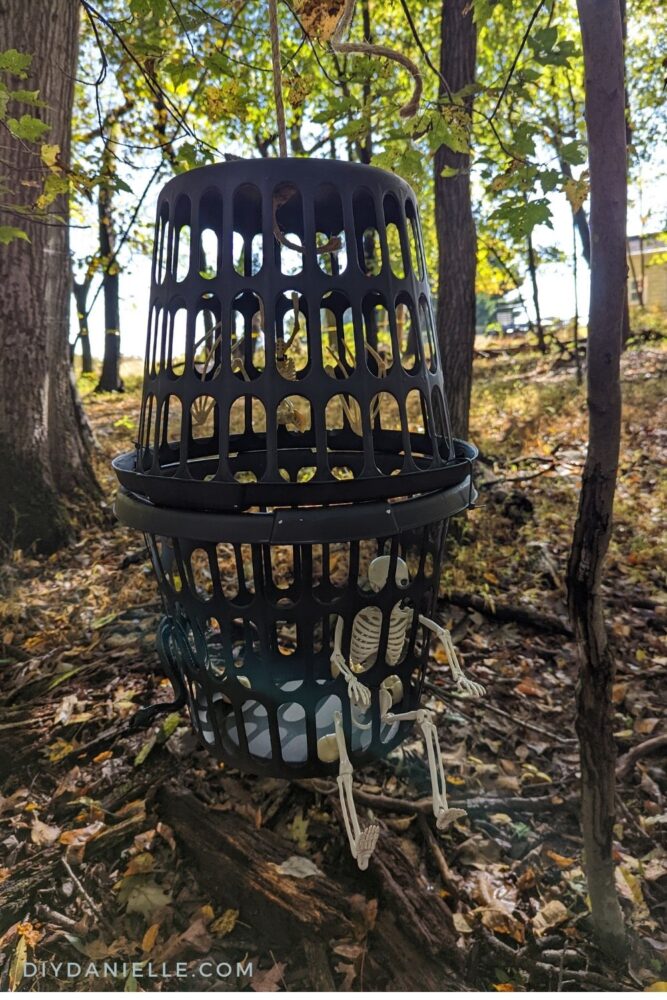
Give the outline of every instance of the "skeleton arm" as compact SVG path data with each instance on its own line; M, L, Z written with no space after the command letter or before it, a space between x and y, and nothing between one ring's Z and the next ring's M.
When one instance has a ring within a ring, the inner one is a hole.
M450 632L436 622L422 615L419 615L419 623L435 634L442 644L444 649L453 679L459 691L477 697L481 697L486 693L483 686L471 680L465 676L452 641Z
M347 682L348 688L348 697L353 705L362 708L367 708L371 701L371 693L368 687L361 683L347 664L342 653L342 640L344 623L340 615L337 619L334 637L334 647L330 658L331 666L341 673Z

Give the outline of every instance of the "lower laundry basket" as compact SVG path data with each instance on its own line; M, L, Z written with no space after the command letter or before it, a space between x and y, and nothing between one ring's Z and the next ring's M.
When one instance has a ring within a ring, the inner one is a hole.
M338 763L321 759L317 742L334 731L334 713L340 712L352 761L357 767L386 754L410 733L413 723L381 723L378 690L388 677L399 680L402 696L394 711L408 711L418 706L429 644L417 616L432 616L436 602L448 519L470 506L474 491L470 477L452 488L403 500L312 508L277 508L225 514L161 507L121 490L115 505L120 521L145 533L166 613L159 628L158 645L169 676L185 691L192 725L205 746L227 763L253 773L291 778L336 774ZM345 678L332 667L332 652L337 639L345 661L370 633L369 656L353 667L371 693L370 706L352 711ZM385 578L380 587L369 582L368 567L384 555Z

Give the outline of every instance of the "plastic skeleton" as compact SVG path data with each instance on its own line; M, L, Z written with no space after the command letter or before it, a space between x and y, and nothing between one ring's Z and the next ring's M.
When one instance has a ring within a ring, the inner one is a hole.
M347 682L347 692L350 700L352 725L359 728L369 728L355 713L355 709L365 710L371 705L371 690L359 680L359 675L376 661L382 628L382 610L371 605L358 613L354 621L350 645L350 664L346 662L342 652L343 620L338 616L335 629L331 666L333 675L342 674ZM379 693L380 721L387 725L408 721L416 722L421 731L426 747L431 782L433 809L437 828L442 830L466 813L462 810L448 808L445 779L436 729L431 711L421 708L406 712L393 713L392 707L403 699L403 685L398 675L391 675L382 682ZM353 768L349 760L340 713L334 715L335 732L320 739L318 749L322 760L340 761L338 782L344 820L352 854L361 869L365 869L377 841L379 829L375 824L361 830L352 793ZM464 676L448 630L420 613L417 620L442 642L457 690L475 697L482 697L485 688ZM414 610L399 600L391 611L385 658L390 667L398 663L414 619ZM385 555L372 560L368 572L369 583L373 592L379 592L387 581L391 556ZM409 582L407 563L398 557L396 569L396 584L405 588Z

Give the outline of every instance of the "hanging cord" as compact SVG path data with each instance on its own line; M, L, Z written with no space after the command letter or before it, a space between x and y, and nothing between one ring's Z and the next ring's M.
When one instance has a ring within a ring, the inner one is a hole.
M308 35L317 39L323 43L329 43L333 52L343 54L357 54L388 59L398 63L410 72L414 82L413 92L408 102L400 109L399 114L404 118L411 118L417 113L423 90L423 79L420 69L414 61L402 53L389 48L366 41L355 43L343 41L352 24L357 0L343 0L341 14L332 13L330 3L314 2L307 0L298 0L296 7L301 25Z
M284 104L282 82L282 77L277 0L268 0L269 14L269 26L271 41L274 93L277 120L280 156L287 157L287 142Z

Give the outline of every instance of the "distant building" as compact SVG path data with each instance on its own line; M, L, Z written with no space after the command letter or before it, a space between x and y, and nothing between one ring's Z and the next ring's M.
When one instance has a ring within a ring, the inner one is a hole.
M667 312L667 232L628 237L628 293L630 305Z

